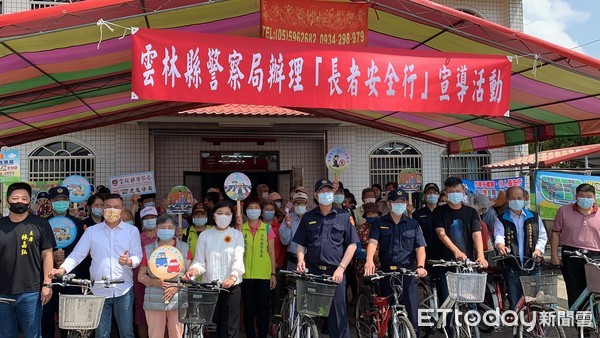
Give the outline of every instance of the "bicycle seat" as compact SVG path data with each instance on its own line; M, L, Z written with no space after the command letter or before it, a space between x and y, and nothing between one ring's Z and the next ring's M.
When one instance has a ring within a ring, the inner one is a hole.
M373 284L378 282L378 276L374 275L370 276L364 276L360 279L361 283L361 285L370 287Z
M428 285L437 284L440 280L440 278L436 276L427 275L426 277L422 278L422 281Z
M499 283L504 282L504 279L503 275L499 274L488 274L487 277L487 281L493 283Z

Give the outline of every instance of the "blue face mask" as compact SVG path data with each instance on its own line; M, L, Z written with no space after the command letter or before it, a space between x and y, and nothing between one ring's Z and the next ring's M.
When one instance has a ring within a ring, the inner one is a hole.
M92 215L96 216L97 217L101 217L103 214L103 209L101 208L92 208Z
M366 219L367 223L371 224L372 226L373 222L378 218L376 217L367 217Z
M147 219L142 221L143 225L144 228L150 230L151 230L155 229L157 225L156 223L157 219L155 218L151 218L153 219Z
M275 215L275 211L264 211L263 215L265 220L268 221L274 220L273 219Z
M407 204L405 203L391 203L393 213L399 216L403 214L406 210L407 208Z
M69 208L69 201L53 201L52 203L52 207L54 211L58 214L65 214Z
M450 203L455 204L459 204L463 201L464 195L463 193L455 192L448 194L448 199Z
M431 204L433 205L437 204L439 199L439 195L435 194L429 194L425 196L425 199L427 204Z
M193 218L193 224L197 226L202 226L206 224L207 222L207 218L205 217L201 217L199 218Z
M166 241L173 238L175 234L175 229L158 229L157 235L160 240L165 241Z
M127 223L131 225L134 225L134 221L132 220L128 220L130 221L125 221L125 223Z
M334 195L333 203L334 202L336 204L342 204L344 200L345 196L341 194L338 194Z
M255 220L259 218L261 214L261 210L259 209L247 209L246 213L249 219L251 220Z
M523 209L524 207L524 200L509 200L509 208L514 211L518 211Z
M577 204L580 208L585 209L587 209L593 207L595 200L594 198L591 198L577 197Z
M302 215L305 213L306 213L306 209L307 209L306 205L296 205L294 208L294 210L296 214L301 216Z
M319 204L325 205L327 206L332 204L334 200L334 193L332 192L324 192L318 194L318 200Z

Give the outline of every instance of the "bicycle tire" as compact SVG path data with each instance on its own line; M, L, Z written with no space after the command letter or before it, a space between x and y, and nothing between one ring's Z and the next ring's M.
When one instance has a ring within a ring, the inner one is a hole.
M577 322L575 322L575 327L577 328L578 336L580 338L599 337L596 330L592 326L588 329L582 329L577 326ZM593 310L592 315L595 319L597 324L600 317L600 302L597 300L593 300L595 306ZM584 304L582 308L582 312L588 311L592 311L590 308L590 303L589 298ZM587 335L584 333L587 331Z
M280 338L286 338L290 337L291 331L291 324L289 320L290 316L290 312L292 309L290 308L291 302L289 297L285 297L282 302L280 311L281 317L281 321L278 326L277 337Z
M473 326L467 325L466 317L465 319L463 316L462 321L458 321L462 324L457 327L457 321L453 316L452 321L452 326L453 334L454 338L480 338L480 331L478 326ZM459 313L467 314L466 313L471 310L463 303L458 305L458 309L461 311L454 312L456 316Z
M291 336L292 338L296 337L296 330L300 330L299 338L319 338L319 332L316 324L314 320L309 317L303 316L300 325L292 328Z
M436 300L432 296L432 291L429 285L424 282L420 280L417 287L419 299L421 300L419 304L419 309L434 310L435 308L435 304L431 304ZM429 336L435 333L435 325L430 327L422 327L420 331L421 338L429 338Z
M549 307L533 304L529 306L529 312L525 306L519 313L519 319L521 316L521 312L528 311L523 315L527 322L535 321L536 324L531 332L528 332L521 319L517 328L517 338L566 338L565 332L556 320L551 320L549 325L539 324L544 322L541 319L541 314L545 312L554 312L554 318L558 319L558 311Z
M416 338L416 333L414 327L406 316L397 314L395 316L396 321L392 327L393 333L392 331L393 336L390 338Z
M483 333L488 334L493 332L495 328L492 326L486 325L484 321L482 320L481 320L478 326L480 332ZM481 318L483 318L484 314L488 311L493 309L488 304L482 303L478 303L477 306L477 311L478 311Z
M371 316L367 318L362 318L363 314L370 311L371 309L369 298L365 293L361 293L357 298L355 309L355 326L357 334L359 338L370 338L371 336L370 332L372 320Z

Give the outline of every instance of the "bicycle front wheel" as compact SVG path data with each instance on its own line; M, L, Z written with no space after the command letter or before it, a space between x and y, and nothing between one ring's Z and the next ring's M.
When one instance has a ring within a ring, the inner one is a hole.
M534 304L524 307L519 313L519 323L517 331L517 337L522 338L566 338L563 328L558 324L558 310L548 307Z
M412 325L406 316L401 315L396 313L395 320L392 326L392 330L393 338L416 338L416 333Z
M372 316L365 316L365 314L372 310L371 308L368 296L364 293L360 293L357 299L355 310L355 323L357 334L359 338L367 338L371 336L370 332L372 321Z
M281 316L279 324L278 322L277 338L286 338L290 336L291 330L291 325L292 325L291 321L294 312L293 305L289 297L285 297L282 303L280 313Z
M314 320L308 317L303 317L299 326L292 327L291 338L319 338L319 334L317 326Z

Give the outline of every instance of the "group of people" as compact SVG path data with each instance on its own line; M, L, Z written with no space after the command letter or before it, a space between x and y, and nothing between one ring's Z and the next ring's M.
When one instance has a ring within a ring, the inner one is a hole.
M512 254L522 261L530 257L543 257L549 236L540 217L525 204L527 192L521 186L506 189L504 203L492 205L487 198L476 196L470 204L460 177L448 177L442 190L434 182L424 185L422 208L415 208L408 193L391 181L384 189L376 185L362 191L362 204L358 206L354 197L341 183L323 179L317 181L312 192L303 187L292 187L288 202L264 184L259 185L253 195L244 201L242 210L237 210L217 188L210 188L202 202L194 204L182 227L165 205L157 205L155 195L133 196L131 209L126 210L122 196L100 190L88 200L89 217L83 220L71 215L68 188L56 187L37 198L47 198L53 211L49 217L66 216L77 226L76 239L69 246L57 250L53 232L47 219L35 215L30 208L31 188L27 183L12 183L6 192L9 215L0 219L0 296L16 302L0 303L0 317L3 321L0 337L16 337L19 327L25 337L54 337L58 292L49 287L53 277L69 273L96 280L104 277L126 281L117 288L94 287L92 292L107 297L95 337L110 337L113 317L121 337L165 337L181 337L184 329L177 316L177 284L157 278L148 267L148 260L155 248L166 245L176 247L185 259L185 278L206 282L219 280L227 291L220 294L212 321L218 326L214 337L238 337L242 307L246 337L266 338L269 333L270 315L278 311L283 280L278 279L278 269L289 269L329 275L338 285L326 324L330 337L349 338L348 307L356 298L359 278L379 270L390 272L403 268L415 270L419 278L431 274L439 277L441 300L449 296L444 270L427 266L427 259L466 260L478 261L486 268L485 250L496 250L497 254ZM551 261L560 265L559 246L566 250L585 249L593 256L600 255L600 219L593 185L583 184L576 189L577 203L560 207L552 228ZM586 286L582 261L562 255L562 266L570 306ZM402 301L417 332L419 302L416 278L404 276ZM522 271L509 262L503 268L510 306L515 307L522 292L519 280ZM382 280L381 293L391 295L390 281ZM346 301L347 284L352 290L352 300ZM61 293L79 292L65 288Z

